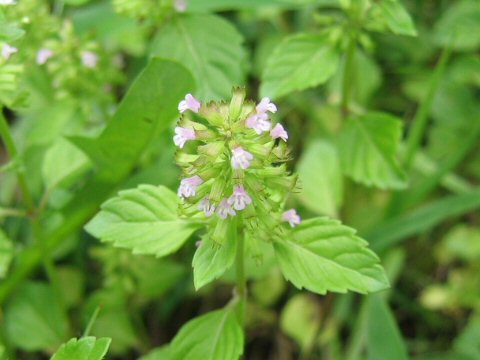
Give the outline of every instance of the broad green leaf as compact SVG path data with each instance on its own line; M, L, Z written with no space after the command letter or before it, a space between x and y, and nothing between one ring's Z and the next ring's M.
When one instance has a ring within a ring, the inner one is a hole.
M382 0L378 5L381 12L384 18L389 29L395 34L411 36L416 36L417 34L414 24L410 16L407 11L400 2L400 0L396 1L388 0Z
M139 188L122 191L115 197L102 204L100 212L84 228L92 235L104 242L112 242L114 246L133 250L133 254L147 254L159 256L165 256L178 250L194 231L198 229L199 225L190 221L178 218L177 211L179 201L177 195L170 190L162 186L157 187L152 185L140 185Z
M444 46L453 46L454 49L463 51L476 50L480 45L480 3L476 0L465 0L454 2L443 14L435 26L434 37L438 45Z
M313 292L324 294L328 291L344 293L349 290L361 293L375 292L388 288L388 281L377 256L367 248L367 242L355 235L356 231L343 225L338 221L320 217L304 221L290 232L287 237L275 240L273 244L280 267L285 277L298 288L305 288Z
M446 219L462 215L480 208L480 189L476 189L457 195L450 196L432 202L404 215L392 219L382 224L377 225L366 237L370 242L372 247L377 251L382 251L407 238L414 235L421 234L437 225Z
M302 191L299 195L299 198L306 207L317 213L334 217L338 216L338 210L341 205L343 198L343 176L337 151L334 145L327 141L316 141L308 146L301 158L297 169L302 185Z
M406 176L399 164L396 157L398 147L402 133L402 124L400 120L393 116L384 113L372 112L361 116L357 118L352 118L348 120L341 132L339 141L341 160L345 173L351 177L356 181L369 186L375 186L384 189L401 189L406 187Z
M459 336L455 339L453 348L460 354L467 356L469 356L473 359L480 359L480 316L476 315L472 315L470 318L468 323Z
M388 306L385 299L379 295L368 296L367 303L367 351L369 360L382 360L386 359L393 360L407 360L409 359L406 347L399 329L395 321L395 318Z
M19 27L14 23L10 23L4 19L0 19L0 41L3 41L9 43L18 39L22 37L25 33L25 31Z
M203 237L201 244L196 251L193 259L194 279L194 285L197 290L222 275L227 269L231 267L235 259L237 239L237 228L236 221L229 220L228 237L220 247L211 237L207 235Z
M159 348L157 348L152 351L146 355L137 360L169 360L171 359L170 352L170 346L166 345Z
M305 294L298 294L288 300L281 313L280 324L282 331L294 339L300 346L302 350L309 349L315 342L321 324L320 320L321 316L320 305L311 295Z
M338 50L330 44L327 36L320 34L311 34L304 33L289 36L277 46L271 55L262 78L262 84L260 90L262 96L268 96L273 98L277 98L297 90L302 90L319 85L326 82L335 72L338 68L340 56Z
M48 189L52 189L63 184L67 183L77 177L88 169L90 162L86 155L65 138L59 138L47 151L43 162L42 173L45 184Z
M88 138L74 137L70 139L85 152L98 168L97 177L109 181L122 178L128 174L150 141L159 132L170 126L171 121L178 115L178 102L190 91L194 89L193 80L187 70L179 64L170 61L153 58L133 83L114 116L105 129L96 139Z
M14 345L21 349L29 351L44 350L56 350L68 337L67 320L62 313L57 299L53 290L47 285L40 283L34 283L28 282L15 295L8 304L5 310L5 329L7 336Z
M269 307L273 305L278 301L280 297L284 292L287 286L282 274L278 266L273 266L270 271L264 276L259 277L259 279L253 282L250 286L250 292L256 303L265 307ZM261 261L266 261L263 257ZM254 267L252 270L256 270Z
M244 337L242 329L238 322L234 306L210 312L192 320L182 327L179 332L172 341L170 348L170 356L172 360L198 359L207 360L233 360L238 359L243 352L244 341Z
M13 256L14 250L13 245L11 241L7 236L1 228L0 231L0 279L5 277L7 273L11 263Z
M230 98L232 86L243 85L245 81L245 65L246 53L242 46L243 39L239 32L228 22L219 16L208 14L187 14L175 18L167 25L161 28L152 43L151 54L157 56L178 61L190 70L198 85L195 95L203 100L211 100Z
M111 341L109 338L103 338L97 339L94 337L86 337L78 340L75 338L71 339L60 347L56 353L52 356L51 360L102 360L107 352Z

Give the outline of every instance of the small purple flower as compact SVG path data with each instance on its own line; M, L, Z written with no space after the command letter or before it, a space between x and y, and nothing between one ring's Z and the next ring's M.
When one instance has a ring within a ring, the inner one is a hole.
M175 134L173 138L175 145L180 146L178 147L183 148L187 140L193 140L196 138L194 130L189 128L185 128L177 126L176 128L175 126Z
M174 3L174 7L177 12L185 12L187 9L187 1L185 0L175 0Z
M220 218L225 219L230 215L231 216L235 216L236 214L235 210L232 208L228 201L228 199L224 198L217 209L217 213Z
M241 210L245 209L246 206L252 203L252 199L251 198L245 190L243 186L239 185L241 186L235 186L233 194L229 197L228 202L228 204L232 206L235 210Z
M180 101L180 102L178 106L178 110L182 113L188 110L190 110L196 113L198 113L200 109L201 105L200 101L197 99L191 94L187 94L184 100Z
M198 209L204 212L207 217L208 217L212 216L215 211L216 207L215 204L212 204L207 196L199 203Z
M97 54L94 52L90 51L86 50L88 51L82 51L81 54L81 60L83 65L88 68L95 68L97 65L99 59Z
M232 150L232 155L231 162L232 166L235 170L240 168L245 170L246 169L250 167L250 160L251 162L253 160L253 156L250 152L246 151L241 147L236 147L236 148Z
M274 128L270 131L270 135L271 135L273 139L281 138L282 140L286 142L288 138L288 134L281 124L279 123L274 126Z
M3 47L1 52L2 56L5 60L8 60L12 54L17 53L18 51L18 49L10 45L5 43Z
M256 106L256 110L258 114L263 114L267 112L268 111L272 113L275 113L277 110L276 104L272 103L268 97L265 97L261 99L260 103Z
M285 211L282 216L282 219L285 221L289 222L290 226L293 227L301 223L301 220L295 209L291 209L286 211Z
M36 60L37 64L42 65L46 63L53 55L53 51L51 49L45 48L41 48L37 53L37 55Z
M178 196L186 198L196 195L196 191L197 187L203 183L203 181L199 176L195 175L195 176L188 178L182 179L178 191Z
M271 128L271 123L268 118L267 114L261 113L263 114L255 114L249 117L246 121L246 126L249 128L254 129L256 133L260 135L261 134L266 131L269 131Z

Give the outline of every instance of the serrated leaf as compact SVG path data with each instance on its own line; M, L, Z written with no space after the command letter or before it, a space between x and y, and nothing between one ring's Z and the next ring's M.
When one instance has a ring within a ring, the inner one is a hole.
M86 337L78 340L75 338L71 339L60 347L56 353L52 356L51 360L102 360L107 352L111 341L109 338L103 338L97 339L94 337Z
M234 307L226 307L224 309L213 311L192 320L182 327L171 343L170 348L170 355L172 360L196 359L209 360L234 360L239 358L243 351L244 339L243 331L238 323Z
M130 249L135 254L147 254L159 256L165 256L178 250L194 231L199 227L198 223L180 219L177 217L178 196L166 187L149 185L140 185L138 188L122 191L115 197L107 201L101 206L101 210L85 227L87 232L105 242L112 242L114 246Z
M57 299L53 290L47 285L40 283L26 283L14 297L10 301L5 310L5 331L12 344L21 349L29 351L44 350L53 350L59 347L67 337L67 321L60 309Z
M12 242L7 236L1 228L0 231L0 279L5 277L7 273L11 263L14 251Z
M320 214L336 217L343 198L343 175L341 169L339 157L335 146L329 142L325 141L318 141L309 145L303 154L298 165L298 171L302 186L303 191L299 194L299 198L307 208Z
M223 274L227 269L231 267L235 258L237 238L236 235L236 221L229 220L229 224L228 237L223 244L219 247L212 238L207 235L203 238L200 246L196 251L193 259L194 277L194 285L197 290Z
M320 217L304 221L290 232L287 237L275 240L273 244L277 260L286 279L290 281L298 288L305 288L313 292L324 294L328 291L344 293L349 290L364 294L385 289L389 286L387 278L377 256L367 248L367 242L355 235L355 230L343 225L338 221L327 218Z
M48 189L52 189L65 183L83 173L88 167L90 163L88 157L70 142L63 138L59 138L47 151L42 165L42 174L45 184Z
M395 321L395 318L384 298L378 295L368 296L367 303L367 348L369 360L381 360L385 359L394 360L407 360L409 359L405 343L401 333Z
M411 36L416 36L417 34L414 23L413 23L412 19L407 11L399 1L383 0L378 5L389 29L395 34Z
M245 81L245 75L244 62L246 54L242 46L243 39L239 32L228 22L219 16L208 14L188 14L176 17L170 23L160 29L152 44L151 54L165 58L177 60L190 70L195 78L198 85L196 96L204 100L211 100L230 98L232 85L243 85Z
M406 175L396 159L397 152L402 132L402 124L400 120L391 115L377 112L372 112L349 120L341 132L339 140L341 160L344 172L355 180L368 186L375 186L384 189L402 189L406 187Z
M305 33L289 36L277 46L271 55L267 63L262 79L262 84L260 90L262 96L268 96L273 98L277 98L297 90L301 90L316 86L326 82L334 74L338 67L340 57L338 49L330 44L326 35L318 34L309 34Z

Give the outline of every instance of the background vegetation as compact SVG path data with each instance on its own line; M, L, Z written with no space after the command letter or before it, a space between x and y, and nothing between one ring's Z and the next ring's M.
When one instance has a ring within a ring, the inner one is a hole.
M83 334L112 339L107 359L167 359L164 348L150 352L171 340L182 325L195 316L224 305L231 295L231 273L195 293L190 262L196 249L194 236L179 252L164 258L136 255L91 237L83 229L105 200L122 190L145 184L161 184L176 190L179 180L172 140L178 102L189 91L203 101L229 99L232 87L245 84L249 98L272 97L280 110L275 116L287 127L294 156L289 168L298 170L304 191L288 200L304 216L329 215L358 230L380 257L391 281L391 290L374 295L332 294L321 296L298 290L284 280L271 254L266 254L260 267L252 261L248 268L249 299L245 359L356 359L480 360L480 101L480 2L475 0L193 0L187 2L160 0L66 0L62 1L20 0L16 5L0 5L0 40L18 50L0 60L0 103L4 106L0 126L3 144L0 154L0 359L48 359L65 341ZM108 347L108 340L85 340L99 360ZM42 63L38 58L40 49L50 49L53 55ZM95 54L94 64L88 62L86 51Z

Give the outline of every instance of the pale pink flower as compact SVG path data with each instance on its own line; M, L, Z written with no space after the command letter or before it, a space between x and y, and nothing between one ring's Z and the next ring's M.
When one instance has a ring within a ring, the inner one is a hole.
M207 217L210 217L214 213L216 208L215 204L212 204L207 196L199 203L198 209L204 212Z
M81 52L81 60L83 65L88 68L92 68L96 67L99 59L97 54L94 52L86 50Z
M232 150L232 155L231 162L232 166L235 170L240 168L245 170L246 169L250 167L250 160L251 162L253 160L253 156L250 152L246 151L241 147L236 147L236 148Z
M174 3L174 7L177 12L185 12L187 9L187 1L185 0L175 0Z
M195 132L193 129L181 127L177 126L176 128L175 126L175 134L173 138L175 145L180 146L178 147L183 148L187 140L192 140L196 139Z
M8 60L12 54L17 53L18 51L18 49L10 45L5 43L3 47L1 52L2 56L5 60Z
M51 49L45 48L41 48L37 53L37 55L36 60L37 64L42 65L46 63L53 55L53 51Z
M282 140L286 142L288 138L288 134L281 124L279 123L274 126L274 128L270 131L270 135L271 135L273 139L281 138Z
M224 198L221 202L217 209L217 213L220 218L225 219L230 215L231 216L235 216L236 214L235 210L233 209L226 198Z
M271 123L268 118L267 114L261 113L263 114L255 114L249 117L246 121L246 126L249 128L254 129L256 133L260 135L261 134L266 131L269 131L271 128Z
M188 178L182 179L178 191L178 196L186 198L188 197L195 196L197 187L203 183L203 181L199 176L195 175L195 176Z
M191 94L187 94L184 100L180 101L180 102L178 106L178 110L182 113L188 110L190 110L196 113L198 113L200 109L201 105L200 101L197 99Z
M293 227L301 223L301 219L294 208L289 210L285 211L282 216L282 219L285 221L289 222L290 226Z
M241 210L245 209L246 206L252 203L252 199L251 198L245 190L243 186L240 185L235 187L233 194L229 197L228 202L235 210Z
M265 97L261 99L260 103L256 106L256 110L258 114L263 114L267 112L268 111L272 113L275 113L277 110L276 104L272 103L268 97Z
M199 240L195 242L195 246L198 248L202 245L202 241L200 240Z

